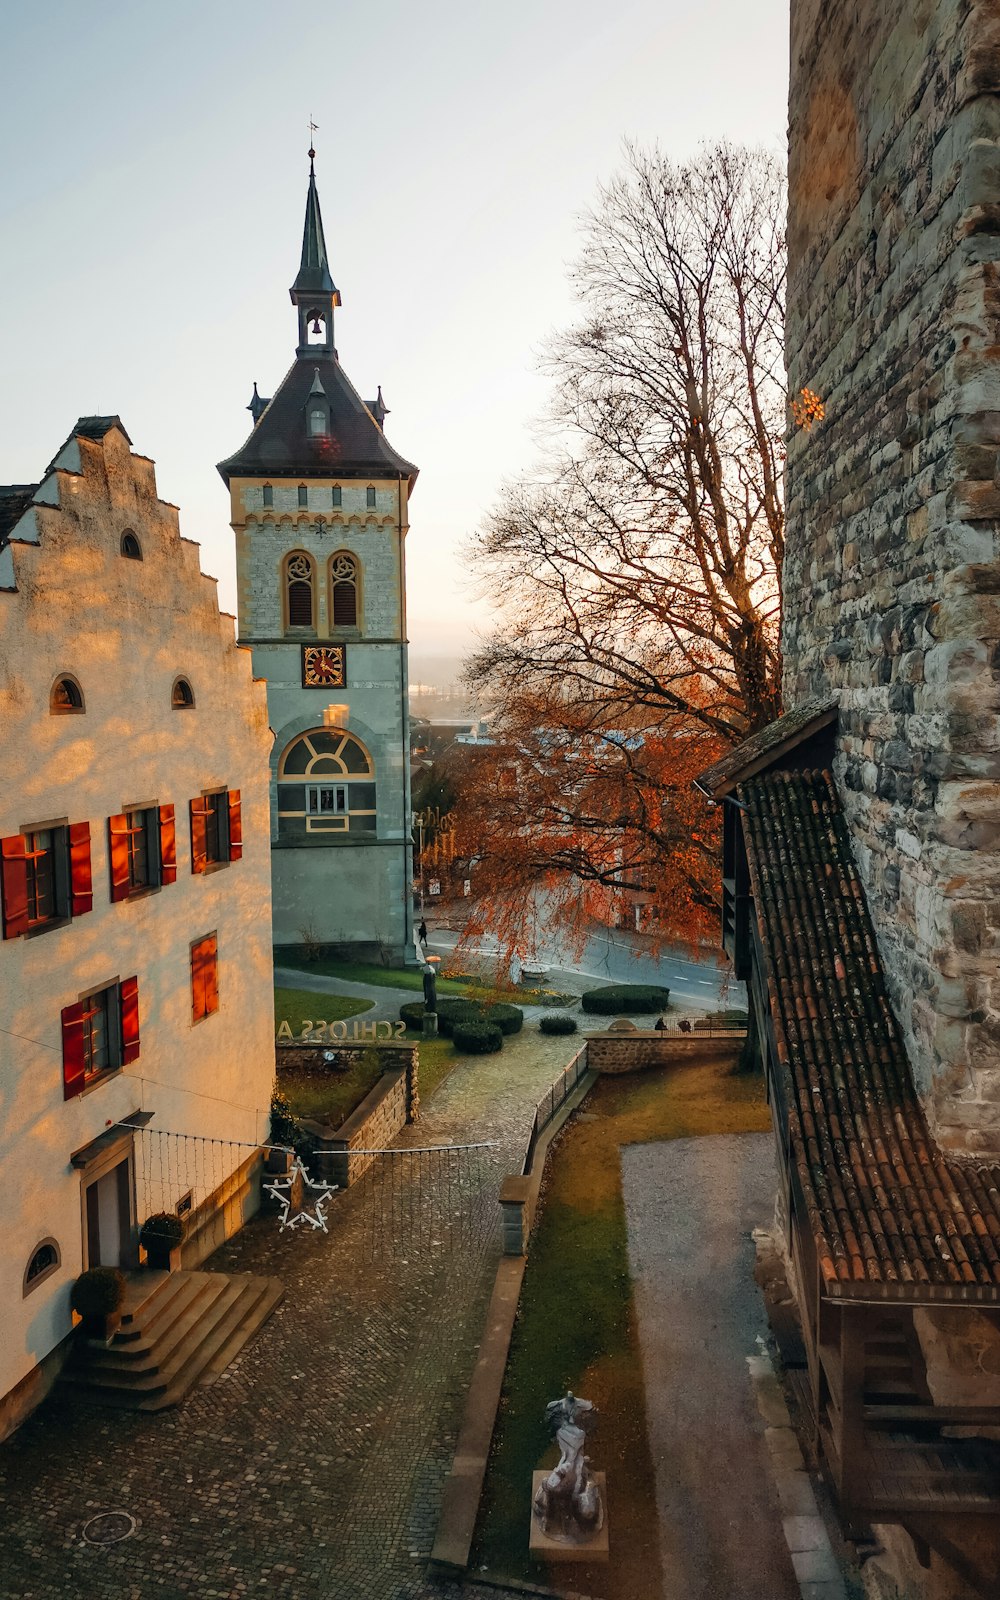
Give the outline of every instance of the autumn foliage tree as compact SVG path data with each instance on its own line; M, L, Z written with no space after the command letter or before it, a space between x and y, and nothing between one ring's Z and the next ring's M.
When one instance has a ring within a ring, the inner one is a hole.
M690 787L693 779L723 748L773 719L780 711L780 576L784 529L781 478L786 405L783 364L784 204L780 163L765 153L718 144L684 165L636 149L585 220L582 253L572 276L582 315L548 350L554 397L540 470L508 488L472 543L471 561L497 605L498 627L467 667L467 679L491 712L497 754L483 757L459 804L459 827L478 860L476 879L484 920L507 927L531 884L546 886L549 905L568 917L638 893L653 894L664 932L697 935L716 901L716 821ZM500 762L520 774L514 792L499 798Z

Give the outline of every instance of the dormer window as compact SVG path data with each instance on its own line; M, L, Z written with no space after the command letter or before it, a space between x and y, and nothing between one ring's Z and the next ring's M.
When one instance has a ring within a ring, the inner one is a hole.
M323 437L327 432L327 422L326 407L322 405L312 405L308 414L308 430L310 437Z

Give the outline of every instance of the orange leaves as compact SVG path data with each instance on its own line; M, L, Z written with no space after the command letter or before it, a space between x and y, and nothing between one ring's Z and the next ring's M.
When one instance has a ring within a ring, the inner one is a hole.
M820 396L806 386L799 391L799 397L790 399L789 404L796 427L809 432L814 424L825 419L825 405Z

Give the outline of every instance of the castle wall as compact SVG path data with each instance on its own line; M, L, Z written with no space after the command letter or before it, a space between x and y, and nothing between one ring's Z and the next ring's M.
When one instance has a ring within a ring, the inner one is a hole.
M915 1076L940 1142L956 1151L1000 1151L1000 357L1000 12L995 0L791 0L788 358L790 394L811 389L824 404L825 418L811 430L793 428L789 442L784 651L786 708L817 692L837 691L840 707L837 776Z

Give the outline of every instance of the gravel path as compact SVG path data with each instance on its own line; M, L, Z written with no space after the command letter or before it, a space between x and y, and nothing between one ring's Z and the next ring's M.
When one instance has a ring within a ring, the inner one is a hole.
M799 1600L800 1593L783 1533L779 1507L747 1366L768 1331L763 1303L753 1277L752 1228L771 1223L776 1183L773 1137L763 1133L704 1137L623 1148L622 1165L629 1248L644 1365L651 1448L655 1465L664 1575L664 1600Z

